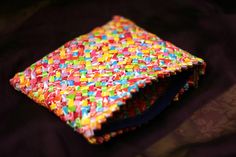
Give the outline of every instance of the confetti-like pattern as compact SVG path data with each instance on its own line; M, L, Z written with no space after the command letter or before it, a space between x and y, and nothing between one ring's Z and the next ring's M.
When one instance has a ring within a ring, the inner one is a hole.
M159 97L153 94L152 98L147 101L136 101L135 104L145 104L134 107L130 107L126 104L126 100L131 97L132 93L139 91L139 89L160 78L173 75L182 70L198 65L199 70L194 76L195 80L199 73L203 73L205 65L203 60L194 56L166 41L164 41L155 35L148 32L139 27L129 20L119 16L115 16L112 20L103 26L96 28L89 33L78 37L70 41L33 64L22 72L17 73L10 81L13 86L40 104L52 111L64 121L65 121L78 132L82 134L92 143L100 143L115 135L124 132L121 130L99 137L94 136L94 131L101 128L103 123L109 118L111 118L114 112L119 110L121 106L127 106L120 110L119 118L124 119L125 117L134 116L145 110ZM160 87L154 87L149 93L162 93L156 89ZM189 85L192 79L185 85ZM130 128L124 129L129 130Z

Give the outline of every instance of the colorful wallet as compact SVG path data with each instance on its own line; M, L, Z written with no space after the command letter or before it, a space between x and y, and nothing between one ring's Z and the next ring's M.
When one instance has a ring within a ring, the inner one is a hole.
M22 92L39 104L56 114L60 119L68 124L77 132L81 134L91 143L101 143L121 133L132 130L154 118L174 100L178 100L179 96L183 93L191 86L196 86L200 75L204 73L206 64L202 59L198 58L168 42L161 39L155 35L146 31L124 17L115 16L112 20L103 26L95 28L89 33L78 37L70 41L31 65L22 72L17 73L10 81L11 85L17 90Z

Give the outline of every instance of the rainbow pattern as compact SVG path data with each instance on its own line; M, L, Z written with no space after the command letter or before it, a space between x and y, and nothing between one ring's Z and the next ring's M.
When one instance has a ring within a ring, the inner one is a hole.
M204 71L205 63L202 59L198 58L149 32L139 27L131 21L121 16L115 16L111 21L104 25L96 28L89 33L78 37L68 42L30 66L23 71L16 74L10 81L13 86L28 96L36 102L52 111L59 117L92 143L100 143L104 140L108 140L113 136L122 132L121 130L97 138L94 134L94 130L101 129L102 125L107 119L112 117L114 112L119 110L121 106L126 105L126 100L131 98L132 94L158 78L173 75L182 70L197 65L201 65L200 73Z

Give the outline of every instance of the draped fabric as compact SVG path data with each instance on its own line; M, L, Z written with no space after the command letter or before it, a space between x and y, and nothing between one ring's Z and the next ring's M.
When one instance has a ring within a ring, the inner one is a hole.
M228 2L223 3L219 1L120 1L79 1L68 2L62 1L43 1L35 3L29 1L22 3L2 2L0 15L0 72L1 92L0 96L1 102L0 119L1 123L0 132L0 156L102 156L135 156L139 157L156 156L192 156L215 156L235 156L236 135L235 76L235 57L234 53L235 45L236 25L235 4ZM16 72L20 71L72 38L90 31L91 29L108 21L114 15L121 15L133 20L141 27L156 34L165 40L169 41L203 59L207 62L206 76L199 83L199 87L184 94L182 99L171 106L149 123L135 131L120 136L103 145L97 146L91 146L79 135L74 132L70 127L63 123L55 116L37 105L32 101L12 88L8 81Z

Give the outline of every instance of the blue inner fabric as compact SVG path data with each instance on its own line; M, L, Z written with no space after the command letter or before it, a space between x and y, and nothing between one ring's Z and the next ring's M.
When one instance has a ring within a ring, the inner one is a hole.
M149 109L134 117L130 117L122 120L118 120L106 123L103 124L101 130L95 130L95 136L100 136L106 133L108 133L122 129L127 128L133 127L147 122L154 118L170 104L175 96L179 91L186 83L187 80L192 73L191 71L186 71L174 76L172 76L169 88L166 91L161 97L157 99L155 103Z

